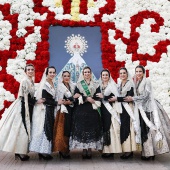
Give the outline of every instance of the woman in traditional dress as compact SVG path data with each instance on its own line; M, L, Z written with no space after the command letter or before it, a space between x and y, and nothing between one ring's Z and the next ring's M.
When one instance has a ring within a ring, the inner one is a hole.
M30 148L29 146L30 151L37 152L39 153L39 159L50 160L53 158L50 154L51 154L52 150L53 133L54 123L54 115L56 105L57 107L56 94L56 90L54 86L54 82L53 81L56 74L56 70L55 67L51 66L47 68L46 68L41 81L39 87L37 91L36 98L42 98L46 101L43 104L35 106L33 114L32 131L31 137Z
M168 152L169 152L170 140L169 130L170 128L170 120L161 105L155 100L154 100L152 87L149 79L145 77L145 70L143 66L140 65L135 68L135 76L134 80L135 84L135 89L137 96L132 97L128 95L125 99L126 102L134 101L137 108L139 112L140 125L141 129L142 151L142 154L141 159L146 160L154 159L155 155L162 154Z
M60 158L61 157L66 159L70 158L69 151L69 141L71 129L71 125L72 113L74 104L73 103L74 99L73 96L75 88L75 85L71 82L70 77L70 72L68 71L63 71L61 78L60 77L58 81L57 94L57 98L61 100L63 100L64 103L62 105L58 106L56 119L55 120L54 130L54 134L53 151L55 152L59 151Z
M119 76L120 80L118 84L119 95L120 96L115 98L116 101L121 102L122 108L122 114L120 114L121 125L120 130L120 139L122 147L122 152L125 153L121 156L119 157L122 159L127 159L131 157L133 157L133 151L137 151L136 144L137 141L140 147L140 131L138 128L134 113L134 106L133 102L124 102L124 98L127 96L134 96L134 84L126 68L122 67L124 68L120 68L119 72Z
M121 104L114 100L113 101L114 96L118 97L118 91L116 83L115 83L110 74L109 70L105 69L101 71L101 76L99 82L100 82L100 86L102 93L98 93L97 96L101 98L102 98L101 112L103 125L103 132L104 144L102 157L105 158L113 157L114 155L114 153L121 153L122 151L120 140L120 116L119 116L122 111L122 109Z
M15 158L19 158L21 161L25 161L29 159L29 156L27 155L28 151L28 146L30 139L30 125L31 127L33 108L35 103L41 103L45 101L42 99L36 100L34 97L34 91L35 93L34 84L34 79L35 70L34 65L30 64L27 64L25 68L25 73L26 73L23 79L20 84L19 92L18 93L18 97L4 113L1 120L0 121L0 150L8 152L12 152L15 153Z
M90 67L84 67L84 68L80 76L76 86L74 98L78 100L75 103L75 109L73 113L73 117L72 134L70 140L70 149L83 149L82 159L89 159L92 157L92 153L91 149L95 149L100 150L102 149L102 131L101 120L101 116L99 108L101 103L99 98L95 95L100 92L100 88L98 83L93 80L92 76L92 72Z

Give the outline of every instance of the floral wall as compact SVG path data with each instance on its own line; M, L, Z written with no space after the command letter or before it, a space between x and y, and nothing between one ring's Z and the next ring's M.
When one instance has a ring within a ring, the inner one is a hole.
M170 99L169 95L170 79L170 12L169 13L170 3L168 0L151 0L153 1L140 0L71 0L0 0L0 117L4 111L16 98L20 80L22 79L23 71L26 63L34 63L36 70L36 83L40 81L44 69L48 66L48 62L50 58L48 38L49 34L49 27L59 25L65 27L71 26L72 27L84 27L88 26L93 27L98 26L100 29L102 37L101 44L101 59L104 68L108 68L111 72L113 78L116 80L118 76L118 71L120 67L125 66L133 76L134 72L134 68L139 64L144 65L147 71L147 75L151 79L154 90L155 97L162 103L166 111L170 114Z

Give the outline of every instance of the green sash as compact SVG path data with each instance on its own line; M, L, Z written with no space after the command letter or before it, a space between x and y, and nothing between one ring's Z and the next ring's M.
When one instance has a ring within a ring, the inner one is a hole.
M89 90L87 85L85 81L86 80L83 80L80 82L88 98L89 97L91 96L90 90ZM99 107L98 106L97 110L101 116L101 112Z

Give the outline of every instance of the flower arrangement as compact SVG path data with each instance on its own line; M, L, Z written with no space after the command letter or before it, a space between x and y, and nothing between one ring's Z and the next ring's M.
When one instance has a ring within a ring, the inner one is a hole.
M3 113L4 109L8 107L15 98L16 98L20 80L22 79L23 69L27 63L32 63L35 65L36 73L36 82L40 81L44 69L48 66L48 62L50 58L48 38L50 25L59 25L65 27L69 26L74 27L80 26L83 27L89 26L93 27L96 26L100 27L102 39L101 38L102 63L104 68L108 68L111 72L113 78L116 80L118 76L118 71L120 67L125 66L134 75L134 68L139 64L144 65L153 84L155 96L163 105L166 111L170 114L170 99L169 95L170 79L170 72L169 68L170 62L170 16L169 14L170 2L166 0L154 0L148 2L144 0L137 0L133 1L129 0L71 0L24 0L20 1L16 0L0 0L0 92L0 115Z

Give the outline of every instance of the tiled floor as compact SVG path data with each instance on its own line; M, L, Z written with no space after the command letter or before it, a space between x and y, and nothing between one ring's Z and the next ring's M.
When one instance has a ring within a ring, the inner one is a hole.
M93 151L93 158L90 160L83 160L81 156L81 151L73 151L75 152L71 152L71 159L69 160L60 159L58 155L59 154L53 154L54 159L50 161L39 160L37 154L33 153L30 153L30 160L25 162L21 162L20 160L15 160L14 158L14 154L10 153L0 152L0 170L170 170L170 155L169 153L162 155L156 156L155 160L153 162L152 160L148 161L142 161L140 158L140 153L134 153L134 158L132 158L128 160L122 160L119 158L120 154L116 154L113 160L113 158L105 159L101 158L100 153L95 151L94 153Z

